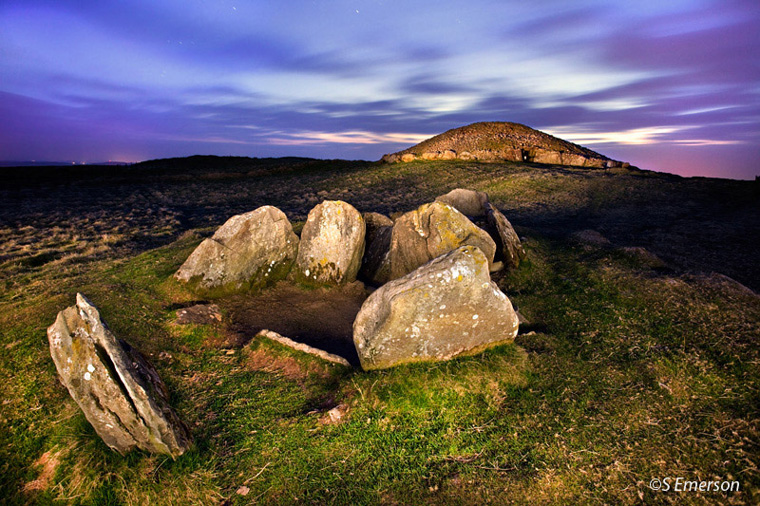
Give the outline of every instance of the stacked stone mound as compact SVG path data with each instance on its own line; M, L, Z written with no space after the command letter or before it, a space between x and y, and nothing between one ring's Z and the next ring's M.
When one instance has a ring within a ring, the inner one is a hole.
M381 160L387 163L408 162L416 160L471 160L491 162L496 161L515 161L576 166L595 168L605 168L629 166L623 162L612 160L587 148L560 139L518 123L502 122L481 122L450 130L397 153L384 155Z
M191 437L188 430L169 405L166 387L151 364L136 350L124 342L116 339L100 316L99 311L81 294L76 295L76 305L59 312L55 322L47 331L51 354L62 382L103 441L111 448L123 454L135 448L176 457L185 452L191 444Z

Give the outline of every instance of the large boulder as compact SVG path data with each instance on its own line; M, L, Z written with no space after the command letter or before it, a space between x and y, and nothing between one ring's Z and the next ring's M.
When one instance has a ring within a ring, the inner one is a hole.
M353 338L362 366L365 370L380 369L411 362L445 360L464 354L473 354L492 346L513 341L518 329L518 318L507 296L490 280L488 258L476 247L468 245L458 248L426 264L402 278L391 281L378 289L366 300L356 318L353 327Z
M393 224L391 219L381 214L373 212L363 213L366 227L366 245L360 272L360 276L365 280L375 284L382 284L385 280L389 279L390 273L390 263L388 258L390 247Z
M390 279L395 279L405 275L431 260L463 245L472 245L478 247L485 255L490 266L493 262L497 246L488 233L475 225L464 215L455 208L442 202L434 202L430 204L424 204L416 210L406 213L395 221L392 231L389 256L390 264Z
M362 262L365 245L365 223L360 213L351 205L341 201L324 201L310 211L301 234L301 240L296 261L296 277L299 281L322 284L334 284L347 283L355 281Z
M485 216L485 205L489 202L488 195L484 192L459 188L457 188L444 195L438 197L434 200L451 205L459 211L469 217L480 217Z
M495 240L501 259L508 270L517 268L522 260L526 257L526 253L518 236L508 219L495 207L491 204L487 202L484 207L486 214L489 232Z
M47 331L51 354L59 374L60 379L98 434L108 446L122 454L136 448L175 457L185 452L191 444L191 437L188 430L169 405L166 387L155 370L139 352L124 342L116 339L100 316L99 311L82 294L77 294L76 305L59 312L55 322Z
M299 240L285 214L274 206L263 206L253 211L232 217L217 230L212 237L205 240L196 248L174 276L179 280L188 283L192 290L211 296L232 292L257 288L287 276L297 256Z

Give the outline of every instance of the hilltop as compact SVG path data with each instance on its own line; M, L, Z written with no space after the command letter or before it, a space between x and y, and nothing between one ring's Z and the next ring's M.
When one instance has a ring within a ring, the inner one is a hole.
M622 162L616 161L582 146L558 138L518 123L506 122L480 122L449 130L404 150L383 156L382 160L388 163L405 162L420 159L424 160L451 159L489 161L513 161L604 168L628 166Z
M4 504L273 504L529 504L710 502L758 503L760 455L755 449L760 427L760 313L760 264L755 243L760 231L757 182L685 177L621 167L604 170L522 162L435 161L391 164L360 161L193 157L87 171L72 167L51 179L54 169L17 169L30 175L0 187L0 494ZM325 200L344 200L360 211L392 216L418 208L457 187L483 191L514 226L528 255L516 270L492 278L525 318L514 343L444 363L404 365L383 371L331 368L311 356L253 336L262 328L339 355L366 293L361 284L330 290L283 284L265 292L202 301L172 277L197 246L231 217L270 204L283 211L301 236L310 210ZM103 443L59 380L45 334L60 310L74 303L78 292L96 304L112 332L145 356L166 384L171 407L190 429L196 447L176 459L136 451L122 457ZM675 475L691 479L719 479L742 486L738 491L657 492L649 488L650 479ZM321 345L334 337L334 348Z

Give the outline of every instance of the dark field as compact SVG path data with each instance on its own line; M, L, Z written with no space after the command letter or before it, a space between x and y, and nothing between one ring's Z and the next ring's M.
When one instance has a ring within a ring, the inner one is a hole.
M597 170L515 163L421 162L393 165L340 161L197 157L128 166L1 169L5 179L0 191L0 495L11 503L138 504L276 503L357 504L590 503L757 504L760 500L760 300L754 291L760 290L760 189L757 182L679 177L630 169ZM346 335L360 292L332 293L334 319L328 302L292 318L277 317L278 309L302 295L294 286L248 298L219 300L225 317L222 324L175 326L176 310L198 301L170 278L198 242L231 216L271 203L284 211L299 230L309 210L324 199L342 199L360 210L389 214L410 210L456 187L485 190L524 238L529 259L515 272L497 281L528 320L514 344L446 363L416 365L369 373L328 368L271 343L258 343L241 350L260 326L284 325L283 335L327 341ZM88 295L116 333L149 356L172 392L174 406L192 429L197 448L174 461L137 452L121 458L102 444L57 379L44 332L59 310L73 303L77 290ZM650 479L682 476L690 480L738 480L740 492L657 493L649 489ZM349 410L340 424L325 423L325 411L342 404ZM268 310L246 314L246 305Z

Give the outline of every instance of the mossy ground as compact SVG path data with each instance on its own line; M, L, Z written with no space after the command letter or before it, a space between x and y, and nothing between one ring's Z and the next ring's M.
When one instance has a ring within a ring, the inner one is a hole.
M375 504L759 503L760 499L760 306L756 295L710 270L732 275L753 286L755 254L742 248L755 232L757 200L750 183L681 179L632 171L609 172L516 165L437 162L386 166L366 164L322 166L257 176L247 186L233 178L108 188L102 194L121 193L149 208L166 208L151 221L117 222L105 199L92 201L74 220L94 252L79 247L64 262L71 241L55 235L46 224L64 227L69 215L44 198L12 213L6 199L2 210L5 264L0 267L0 495L7 503L138 504L290 503ZM231 215L268 203L282 208L298 221L322 198L341 198L363 211L408 211L457 186L486 190L526 239L527 258L518 270L498 282L528 320L515 343L444 363L410 365L373 373L321 366L314 359L269 343L256 343L248 351L218 347L224 327L209 325L173 326L177 308L196 299L171 277L199 241L199 236L178 238L185 229L220 224ZM58 311L73 304L78 290L95 303L115 334L146 354L167 384L173 406L192 430L196 447L176 460L135 452L123 457L106 448L57 379L45 333ZM738 480L742 489L733 493L658 493L648 489L650 479L680 476L693 480ZM614 241L610 246L574 242L568 233L593 227ZM619 246L643 246L666 260L667 268L630 253ZM121 226L122 242L105 250L97 234ZM325 423L325 412L340 403L349 408L340 423ZM50 256L39 260L35 238L49 241ZM165 225L167 231L157 243L144 238ZM199 211L180 206L192 191ZM163 222L167 215L177 216L178 226ZM34 213L51 213L30 225Z

